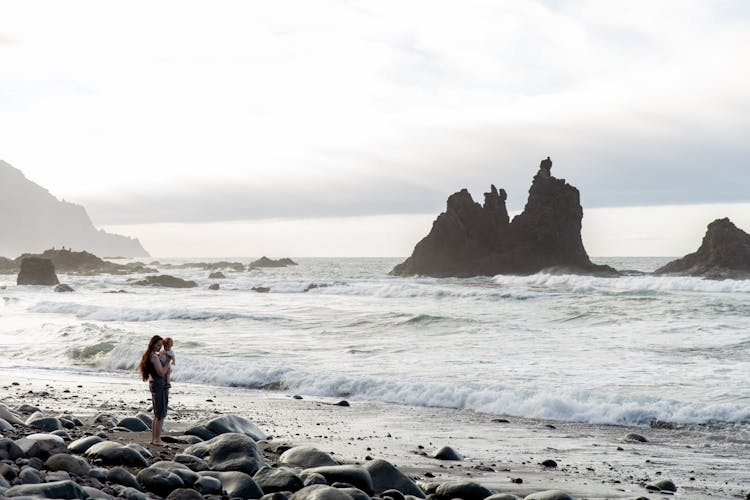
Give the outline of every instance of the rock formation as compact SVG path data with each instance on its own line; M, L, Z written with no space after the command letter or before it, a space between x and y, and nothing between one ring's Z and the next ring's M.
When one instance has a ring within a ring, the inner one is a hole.
M155 276L147 276L143 279L131 282L132 285L145 286L150 286L174 288L193 288L198 286L196 282L191 280L184 280L180 278L168 275L161 275Z
M698 250L679 259L675 260L656 270L654 274L668 274L698 276L713 279L750 279L750 235L734 225L728 218L714 220L708 225L706 233Z
M0 274L17 273L23 260L32 257L47 259L53 262L56 271L68 274L90 275L103 273L112 274L151 273L157 272L157 269L150 268L139 262L135 262L124 264L118 264L104 260L86 251L79 252L68 249L49 249L40 254L32 254L26 253L13 260L0 258Z
M265 256L261 257L261 258L250 263L247 270L251 270L256 268L271 267L286 267L290 265L299 265L290 258L283 258L276 260L271 259Z
M149 256L137 239L109 233L95 228L85 210L82 206L59 200L42 187L26 178L21 171L0 160L0 233L4 235L0 243L0 255L9 256L18 255L24 251L39 252L46 248L65 246L89 251L101 255L108 256L117 255L129 257Z
M552 161L548 158L542 161L529 191L529 197L524 211L510 221L505 204L507 196L505 191L492 185L490 191L484 195L484 206L475 203L466 188L448 197L447 210L437 217L429 234L416 245L411 257L394 268L391 273L395 275L426 275L440 277L454 276L459 277L504 274L531 274L547 269L564 272L613 276L619 274L612 267L592 264L586 252L581 237L581 224L583 213L576 188L551 175Z
M17 278L17 285L42 285L51 286L59 284L58 278L55 272L55 268L51 260L37 257L31 257L21 260L20 271Z

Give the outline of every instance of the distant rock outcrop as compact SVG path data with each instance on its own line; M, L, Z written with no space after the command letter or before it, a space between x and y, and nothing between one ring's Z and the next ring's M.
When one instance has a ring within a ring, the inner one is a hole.
M576 188L550 174L552 163L549 157L542 162L529 191L529 197L524 211L510 221L505 204L507 196L505 191L492 185L490 191L484 195L484 206L474 202L468 191L464 189L450 196L447 202L447 210L437 217L429 234L416 245L411 257L394 268L391 275L426 275L440 277L459 277L504 274L531 274L547 269L558 272L615 276L619 274L612 267L592 264L586 252L581 237L581 224L583 213Z
M139 262L119 264L103 260L95 255L85 251L78 252L67 249L49 249L40 254L24 254L13 260L0 258L0 274L19 272L22 260L32 257L47 259L52 261L57 272L86 275L101 274L110 274L155 273L156 269L150 268Z
M713 279L750 279L750 235L734 225L728 218L714 220L708 225L706 233L698 250L679 259L675 260L656 270L654 274L665 274L697 276Z
M21 260L20 270L17 279L17 285L42 285L51 286L59 284L58 278L55 272L55 268L53 262L49 259L34 257L28 257Z
M130 284L141 286L153 286L175 288L192 288L198 286L196 282L191 280L183 280L183 279L168 275L160 275L158 276L148 276L141 280L134 281Z
M290 258L283 258L276 260L271 259L265 256L264 256L259 259L254 261L249 264L248 269L251 270L255 268L265 268L286 267L292 265L299 265Z
M85 210L82 206L59 200L42 187L26 179L21 171L0 160L0 232L3 236L0 240L0 255L9 256L19 255L23 252L39 252L46 248L63 246L82 249L104 256L115 255L130 257L149 256L137 239L109 233L95 228Z

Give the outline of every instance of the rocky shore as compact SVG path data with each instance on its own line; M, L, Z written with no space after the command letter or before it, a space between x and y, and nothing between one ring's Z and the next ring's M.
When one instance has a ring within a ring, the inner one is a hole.
M0 419L0 496L46 498L193 498L342 499L391 498L475 499L660 498L676 494L691 498L743 497L748 474L747 463L720 466L721 459L711 450L693 449L685 430L677 443L675 429L634 429L497 418L461 411L315 400L296 395L269 396L239 389L175 384L165 431L166 447L151 446L146 385L120 380L8 380L4 373Z

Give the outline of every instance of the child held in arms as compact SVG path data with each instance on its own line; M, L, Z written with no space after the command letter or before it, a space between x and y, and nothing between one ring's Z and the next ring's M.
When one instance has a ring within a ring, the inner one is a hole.
M174 342L171 337L166 337L163 341L163 347L160 353L160 359L162 366L166 366L170 364L175 366L175 354L173 350L172 350ZM169 388L171 387L171 370L168 370L166 377L166 387Z

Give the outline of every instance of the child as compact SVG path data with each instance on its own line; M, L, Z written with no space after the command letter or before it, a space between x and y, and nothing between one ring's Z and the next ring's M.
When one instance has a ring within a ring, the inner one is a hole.
M160 359L162 366L173 365L175 364L175 355L172 349L174 343L172 337L167 337L163 339L163 347L160 353ZM166 374L167 389L171 387L171 367Z

